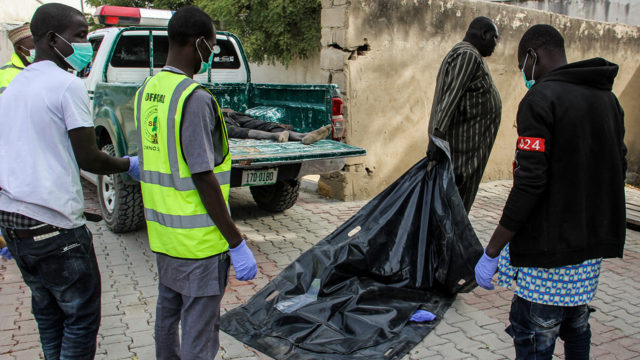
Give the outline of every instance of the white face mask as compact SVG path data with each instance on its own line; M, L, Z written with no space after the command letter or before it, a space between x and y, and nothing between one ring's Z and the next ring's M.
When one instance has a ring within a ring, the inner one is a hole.
M25 58L29 63L33 63L35 58L35 49L27 49L26 47L19 45L17 45L30 54L28 55L23 55Z
M196 41L196 49L201 59L201 66L198 72L198 74L200 74L204 73L210 69L213 60L214 50L209 45L204 38L204 36ZM210 51L210 57L205 62L200 49L197 47L198 41L202 40L206 46Z
M533 78L535 67L537 60L537 55L534 59L534 61L532 69L532 79L528 80L524 72L524 68L525 68L528 57L528 54L527 54L524 61L522 70L521 71L524 79L525 85L527 89L531 89L531 87L535 84L535 80Z
M83 70L91 61L93 57L93 49L91 43L88 42L84 43L71 43L58 34L56 34L59 38L72 47L73 51L69 56L62 55L58 49L54 47L54 49L71 67L77 71Z

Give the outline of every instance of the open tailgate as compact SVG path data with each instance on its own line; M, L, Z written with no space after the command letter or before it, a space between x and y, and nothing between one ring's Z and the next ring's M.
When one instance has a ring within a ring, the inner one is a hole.
M319 160L352 157L366 155L365 149L331 140L321 140L311 145L304 145L300 142L293 142L279 143L267 140L237 139L229 139L230 149L232 156L232 164L240 166L266 164L273 165L302 162L308 160Z

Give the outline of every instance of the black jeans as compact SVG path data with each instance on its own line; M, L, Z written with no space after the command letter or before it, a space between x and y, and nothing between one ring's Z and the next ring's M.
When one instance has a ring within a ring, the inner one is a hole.
M92 242L92 236L86 225L75 229L63 230L59 235L35 242L32 238L6 238L8 247L21 271L23 279L32 291L32 311L37 322L44 355L46 360L93 359L96 351L96 339L100 322L100 302L101 286L99 270Z
M514 296L509 317L511 325L505 330L513 337L516 353L516 359L552 359L557 338L559 337L564 341L565 353L565 358L569 360L576 359L589 359L591 333L588 321L590 311L587 305L566 307L547 305L536 303Z

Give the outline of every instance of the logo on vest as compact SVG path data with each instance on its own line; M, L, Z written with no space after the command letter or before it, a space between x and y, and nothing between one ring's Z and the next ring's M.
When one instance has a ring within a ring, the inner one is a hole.
M144 115L142 122L144 127L144 131L143 133L146 140L143 145L144 150L159 151L158 142L158 121L157 117L158 111L157 106L150 106Z
M166 96L162 94L150 93L145 93L144 101L151 102L153 102L164 103L165 97Z

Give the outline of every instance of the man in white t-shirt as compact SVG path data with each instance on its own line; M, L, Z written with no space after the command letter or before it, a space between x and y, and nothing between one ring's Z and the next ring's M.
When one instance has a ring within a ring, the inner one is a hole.
M66 70L71 69L81 71L92 57L92 47L87 41L88 25L82 13L66 5L50 3L37 8L31 22L31 30L36 46L35 62L17 75L0 98L0 205L0 227L25 281L32 291L32 310L38 325L44 356L48 359L91 359L95 356L96 338L100 321L100 276L90 233L85 225L84 204L79 172L80 168L98 174L126 172L137 178L137 157L125 158L111 157L97 148L87 91L82 81Z

